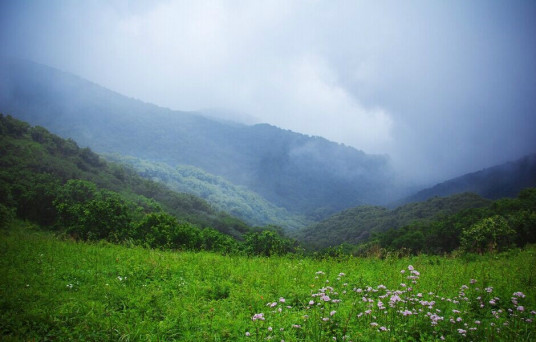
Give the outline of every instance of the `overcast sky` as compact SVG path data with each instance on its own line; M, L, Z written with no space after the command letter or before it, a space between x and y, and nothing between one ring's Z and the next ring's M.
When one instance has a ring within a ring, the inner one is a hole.
M177 110L217 109L250 117L249 122L265 122L301 133L320 136L355 147L368 153L389 154L401 175L424 181L441 180L517 158L536 150L536 1L453 1L314 1L248 1L167 1L39 1L1 0L0 5L0 45L5 54L28 59L71 72L125 95Z

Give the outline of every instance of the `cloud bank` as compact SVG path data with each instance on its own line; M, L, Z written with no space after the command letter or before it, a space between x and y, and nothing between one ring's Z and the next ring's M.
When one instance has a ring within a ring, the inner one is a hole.
M40 2L4 1L0 6L0 41L6 54L28 59L74 73L123 94L177 110L221 109L228 112L245 113L263 122L310 135L318 135L372 153L389 154L402 177L419 182L437 181L513 159L536 151L536 141L533 137L536 126L536 3L525 1L493 2L486 1L410 2L388 1L177 1L96 1L83 2L61 1Z

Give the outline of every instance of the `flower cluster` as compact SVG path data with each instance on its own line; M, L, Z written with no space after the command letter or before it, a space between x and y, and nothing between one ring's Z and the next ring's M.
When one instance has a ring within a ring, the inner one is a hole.
M521 292L514 292L509 301L504 301L497 296L492 286L481 288L477 287L478 279L470 279L467 284L461 285L456 296L451 298L429 291L422 291L419 282L421 274L412 264L400 272L404 280L397 289L390 289L383 284L375 286L357 286L349 287L349 282L344 282L345 273L338 273L335 281L330 282L323 270L316 272L314 279L330 286L324 286L310 293L310 298L299 300L303 305L291 306L282 306L287 301L282 296L276 301L265 304L272 310L266 317L262 313L253 315L252 321L267 321L269 328L263 330L262 338L312 339L357 340L375 338L369 334L381 334L395 331L402 338L410 337L418 339L420 331L428 329L427 334L443 340L449 336L484 340L491 336L503 336L500 334L513 334L511 329L505 329L511 325L528 324L527 329L536 330L533 323L536 315L536 311L530 311L522 304L525 294ZM277 323L281 326L279 330L271 328ZM513 338L513 335L505 335L499 339Z

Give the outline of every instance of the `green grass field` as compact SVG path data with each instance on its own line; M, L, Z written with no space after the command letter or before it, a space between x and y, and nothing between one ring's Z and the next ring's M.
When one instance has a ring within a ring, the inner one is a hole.
M536 341L536 246L500 254L449 257L425 256L380 259L372 258L356 258L315 260L307 257L269 257L224 256L206 252L166 252L104 243L84 243L59 239L28 225L17 223L14 227L0 232L0 339L8 341L28 340L143 341L181 340L186 341L282 341L400 341L459 340Z

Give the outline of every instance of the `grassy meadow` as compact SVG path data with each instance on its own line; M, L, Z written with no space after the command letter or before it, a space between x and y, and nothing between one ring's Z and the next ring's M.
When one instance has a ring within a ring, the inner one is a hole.
M33 226L19 222L0 233L0 339L7 341L29 340L142 341L265 341L415 341L444 340L535 341L536 334L536 247L532 246L499 254L446 257L420 255L410 257L319 259L295 256L269 257L225 256L208 252L172 252L116 245L105 242L86 243L58 238Z

